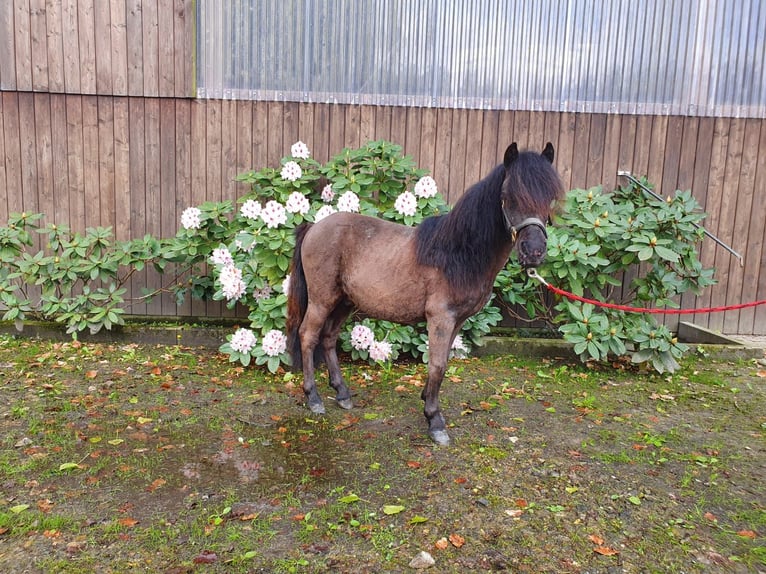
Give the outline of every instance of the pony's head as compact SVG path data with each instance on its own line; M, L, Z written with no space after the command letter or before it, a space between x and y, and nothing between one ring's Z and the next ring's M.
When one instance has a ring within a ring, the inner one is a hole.
M501 202L504 221L518 252L519 261L524 268L534 267L540 264L546 255L547 245L546 223L549 219L555 202L564 196L563 184L553 166L554 149L549 141L540 155L534 152L519 152L515 141L507 149L504 155L505 176L501 194Z

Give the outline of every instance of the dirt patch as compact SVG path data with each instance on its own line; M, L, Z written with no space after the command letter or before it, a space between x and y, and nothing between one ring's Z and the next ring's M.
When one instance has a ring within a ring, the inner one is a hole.
M766 389L766 367L754 361L722 362L695 356L686 360L682 372L663 377L626 368L591 368L562 360L475 359L452 362L441 395L454 444L442 449L428 441L419 393L426 376L422 364L402 364L380 369L357 363L346 368L357 406L350 412L328 406L328 414L317 418L304 407L299 378L234 367L212 352L180 348L36 342L0 338L0 570L8 572L408 572L411 559L424 550L434 558L437 572L483 571L601 573L766 571Z

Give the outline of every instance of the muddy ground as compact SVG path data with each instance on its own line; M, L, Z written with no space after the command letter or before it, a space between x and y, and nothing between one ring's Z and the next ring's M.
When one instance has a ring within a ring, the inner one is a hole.
M412 572L411 560L424 550L435 560L430 572L671 573L766 572L766 366L756 361L722 362L694 354L684 361L682 371L669 376L641 372L630 366L589 366L553 358L545 361L501 357L453 361L442 390L442 403L453 441L450 447L437 447L427 439L419 394L426 374L423 364L402 363L391 366L346 365L357 407L345 412L327 401L327 415L315 417L304 407L299 377L235 367L213 352L185 348L41 342L0 337L0 571L9 573L94 572Z

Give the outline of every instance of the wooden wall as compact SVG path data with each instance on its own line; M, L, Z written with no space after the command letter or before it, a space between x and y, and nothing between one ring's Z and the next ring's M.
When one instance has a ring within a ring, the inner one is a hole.
M193 99L191 0L10 0L0 3L0 222L13 211L44 212L49 220L81 230L89 226L113 226L117 238L175 235L183 208L206 201L237 197L246 190L233 181L237 173L277 163L295 141L303 140L320 163L347 146L358 146L371 139L387 139L400 144L421 166L431 170L440 188L451 202L499 161L508 142L539 149L549 140L556 146L556 165L568 187L616 186L618 169L646 175L665 193L689 188L709 213L706 227L745 256L745 267L709 239L702 244L702 263L715 267L719 284L699 297L685 296L683 307L727 305L766 297L766 120L667 116L628 116L542 112L389 107ZM766 334L766 306L737 311L691 317L695 323L727 333ZM133 308L134 313L198 315L222 313L218 304L188 303L178 309L169 297ZM134 281L134 293L140 294L140 282L155 287L160 279L151 273ZM674 328L678 318L669 316L667 324Z

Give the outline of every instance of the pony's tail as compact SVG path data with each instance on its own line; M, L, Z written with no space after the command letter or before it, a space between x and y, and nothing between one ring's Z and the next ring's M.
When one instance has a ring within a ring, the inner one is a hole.
M292 369L297 372L302 370L302 356L299 329L308 306L308 291L301 257L302 245L306 233L310 227L311 223L303 223L295 229L295 247L292 262L288 293L286 328L288 341L288 349L291 359Z

